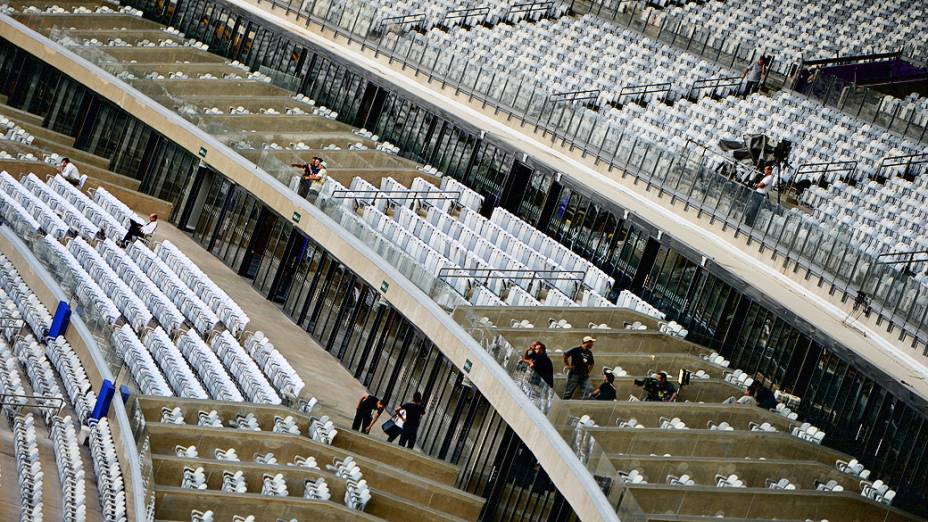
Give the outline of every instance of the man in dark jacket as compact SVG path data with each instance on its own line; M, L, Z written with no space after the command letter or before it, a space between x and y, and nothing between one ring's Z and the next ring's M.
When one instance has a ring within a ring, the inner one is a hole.
M553 388L553 364L546 352L546 347L543 343L536 341L532 345L526 352L522 360L532 369L535 374L532 379L532 383L537 383L539 379L545 382L549 387Z

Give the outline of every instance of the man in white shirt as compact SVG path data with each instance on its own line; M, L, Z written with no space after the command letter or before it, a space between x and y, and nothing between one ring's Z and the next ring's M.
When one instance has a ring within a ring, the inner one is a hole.
M73 185L79 186L81 176L79 171L75 165L71 162L69 158L66 157L61 160L59 167L59 171L63 178Z
M760 56L757 61L757 62L745 69L742 75L742 80L746 79L745 96L758 92L764 75L766 73L765 56Z
M768 165L764 167L762 179L754 185L754 191L751 195L751 199L748 203L745 213L745 224L749 226L753 226L758 212L767 195L775 185L775 180L772 166Z
M143 225L133 220L130 224L129 230L127 232L122 241L126 245L137 237L150 237L156 230L158 222L158 218L157 214L150 214L148 223Z

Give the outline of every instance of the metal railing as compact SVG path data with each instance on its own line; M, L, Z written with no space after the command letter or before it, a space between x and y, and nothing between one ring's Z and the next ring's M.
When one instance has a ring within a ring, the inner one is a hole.
M42 410L50 410L51 414L47 417L56 416L60 416L61 411L65 405L63 398L55 396L29 395L27 394L11 394L5 393L0 395L0 407L5 408L9 407L19 409L26 408Z
M823 104L845 112L867 122L877 124L901 135L928 144L928 112L908 107L903 101L880 92L871 87L859 85L834 75L824 74L815 74L805 84L796 86L799 92L819 101ZM886 100L895 100L895 103L886 103Z
M659 101L666 101L673 85L668 82L659 82L661 83L644 84L627 86L623 86L620 90L617 96L620 101L623 98L636 96L643 97L650 94L659 95L662 93L662 96L658 96Z
M735 90L740 90L744 80L740 77L720 77L718 78L710 78L698 79L694 81L687 95L688 97L693 98L699 96L699 91L706 90L711 90L710 94L716 93L718 89L726 87L738 88Z
M830 174L834 174L843 173L845 178L853 178L857 168L857 161L832 161L828 162L805 163L798 165L795 169L791 182L795 182L804 179L808 179L817 182Z
M887 177L893 173L886 170L896 171L901 176L915 176L913 175L924 173L924 167L928 162L928 153L923 153L919 154L914 154L895 156L884 158L879 167L877 173L877 177ZM914 167L919 167L920 172L913 172Z

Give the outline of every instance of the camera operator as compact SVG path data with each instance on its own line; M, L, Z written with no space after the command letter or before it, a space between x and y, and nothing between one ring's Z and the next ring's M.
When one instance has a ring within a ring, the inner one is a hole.
M643 387L646 393L645 401L660 402L674 402L677 398L677 392L676 388L667 378L667 373L662 371L651 377L641 380L634 380L635 384Z

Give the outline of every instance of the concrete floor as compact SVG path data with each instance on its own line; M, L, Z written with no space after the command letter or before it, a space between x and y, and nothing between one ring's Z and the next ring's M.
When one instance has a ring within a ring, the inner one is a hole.
M298 326L275 304L268 300L253 288L248 280L238 275L187 235L166 222L161 222L155 234L154 241L168 240L179 247L194 263L243 308L251 320L247 328L251 331L262 330L274 345L289 361L306 383L302 396L314 396L320 401L316 411L328 415L343 426L350 426L357 402L368 391L341 364L338 360L327 352L306 332Z

